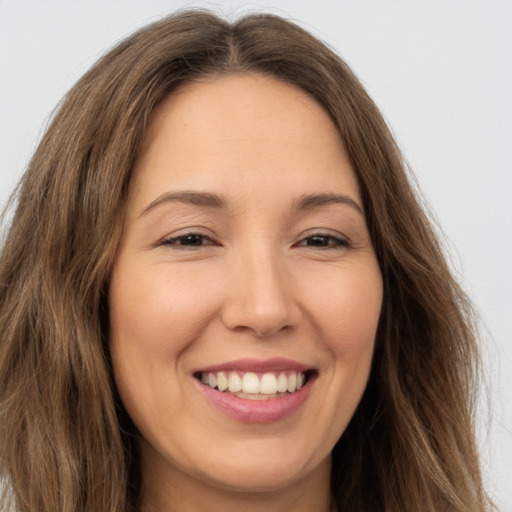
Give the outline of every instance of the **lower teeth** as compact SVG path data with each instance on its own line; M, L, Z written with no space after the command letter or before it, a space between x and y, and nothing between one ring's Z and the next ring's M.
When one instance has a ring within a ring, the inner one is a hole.
M265 400L283 397L290 393L285 392L281 393L270 394L264 395L266 394L255 394L239 392L237 393L231 393L240 398L242 398L252 400Z

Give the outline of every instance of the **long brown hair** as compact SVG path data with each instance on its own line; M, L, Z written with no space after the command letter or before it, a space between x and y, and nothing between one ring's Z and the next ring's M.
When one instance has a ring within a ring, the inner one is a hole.
M108 330L107 284L120 237L130 172L154 108L179 85L200 77L241 72L259 72L296 85L316 99L329 113L345 143L362 190L366 217L384 280L385 296L370 381L353 420L333 450L332 490L340 510L356 512L383 511L477 512L492 508L483 489L473 427L473 410L479 362L470 304L451 275L434 232L411 187L403 159L382 116L348 66L326 46L299 27L273 15L253 14L231 24L206 11L189 11L170 16L133 34L104 56L67 94L35 153L20 184L17 207L0 258L0 462L6 490L16 511L125 511L138 509L139 485L137 445L134 429L117 397L105 343Z

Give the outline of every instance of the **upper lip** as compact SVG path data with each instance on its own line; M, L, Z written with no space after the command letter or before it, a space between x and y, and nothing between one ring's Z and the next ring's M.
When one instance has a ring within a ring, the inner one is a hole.
M285 371L288 370L303 372L314 369L311 366L292 360L284 358L275 358L262 360L247 358L245 359L241 359L229 361L205 367L198 368L194 373L211 373L223 371L238 371L260 373Z

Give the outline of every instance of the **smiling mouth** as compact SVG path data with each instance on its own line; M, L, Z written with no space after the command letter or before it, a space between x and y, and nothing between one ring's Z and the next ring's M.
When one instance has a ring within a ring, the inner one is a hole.
M300 371L289 370L285 371L260 373L253 372L231 371L197 372L193 375L205 385L220 392L234 395L240 398L251 400L266 400L285 397L298 391L312 378L315 373L313 370L305 371Z

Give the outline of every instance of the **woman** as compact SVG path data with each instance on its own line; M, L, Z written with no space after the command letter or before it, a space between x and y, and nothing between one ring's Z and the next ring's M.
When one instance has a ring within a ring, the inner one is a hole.
M0 261L2 468L16 510L159 510L346 510L431 510L479 511L491 508L482 485L471 420L478 359L469 304L451 276L433 232L409 185L401 155L379 112L348 67L324 45L298 27L275 16L252 15L230 24L207 12L194 11L171 16L131 36L102 58L67 95L32 160L20 189L17 208Z

